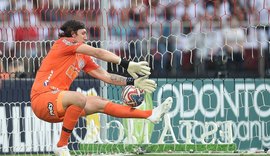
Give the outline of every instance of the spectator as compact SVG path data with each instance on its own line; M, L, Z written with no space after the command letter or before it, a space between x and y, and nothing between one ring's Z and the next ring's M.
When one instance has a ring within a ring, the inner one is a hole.
M108 24L107 22L108 28L108 36L107 40L113 44L108 44L108 48L115 51L121 56L124 56L123 52L127 45L122 43L128 42L130 38L129 36L131 32L130 25L134 26L127 15L129 15L129 11L127 7L129 6L129 3L127 1L121 2L123 1L112 1L111 7L109 8L108 17Z
M200 19L204 13L204 11L200 3L197 3L199 5L195 5L196 3L192 3L192 1L190 0L184 0L184 3L178 2L176 6L176 18L180 20L183 26L183 33L186 34L190 33L192 30L194 26Z
M36 49L38 49L37 44L34 42L40 39L39 38L38 28L36 24L38 23L35 14L30 10L26 8L26 5L22 5L22 10L14 14L14 22L16 26L14 29L14 37L16 44L16 49L15 54L16 52L16 57L21 59L23 60L24 68L24 72L33 72L33 69L36 69L38 65L34 63L34 59L41 51Z
M257 0L255 1L251 1L249 2L251 6L252 9L250 10L252 11L251 18L251 25L252 23L255 27L256 26L258 40L260 44L260 48L265 49L266 49L268 44L269 24L269 19L270 5L270 1L266 0Z
M222 27L222 26L226 25L229 17L230 17L231 13L230 9L230 5L228 1L226 0L217 0L213 1L205 0L207 1L206 6L206 18L210 20L211 22L213 21L214 23L212 24L219 26L221 29Z
M245 40L246 42L246 35L243 28L241 26L241 22L244 21L245 21L244 11L245 10L238 5L235 5L235 11L230 20L228 23L232 24L229 27L229 25L224 29L223 30L224 42L226 55L227 59L227 63L228 69L233 70L241 71L243 67L244 46L244 44Z
M1 88L1 81L4 79L9 79L9 76L8 71L7 73L4 67L2 59L0 61L0 90ZM2 57L3 53L1 50L0 53L1 59L3 56Z
M251 25L253 25L255 26L256 34L256 41L258 45L259 52L262 59L259 60L259 73L262 78L263 76L264 78L266 66L269 73L270 69L269 71L269 64L270 58L268 50L269 46L269 32L270 34L269 27L269 21L270 5L270 1L268 0L257 0L255 1L250 1L251 11L252 13L250 17Z

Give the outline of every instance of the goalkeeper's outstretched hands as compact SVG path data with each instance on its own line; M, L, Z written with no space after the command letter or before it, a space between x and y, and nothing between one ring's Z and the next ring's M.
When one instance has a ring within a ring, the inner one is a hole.
M145 91L146 92L150 93L154 92L157 86L157 85L154 80L148 79L148 75L147 75L143 77L141 77L139 78L134 80L134 86Z
M128 73L134 78L128 78L127 81L127 85L134 85L134 86L147 92L150 93L154 92L157 86L156 82L154 80L148 79L148 78L151 73L150 71L151 69L149 66L148 62L144 61L137 62L129 61L122 59L121 59L119 63L119 65L120 65L126 69L127 69ZM139 75L141 76L143 77L139 77Z
M119 63L123 68L127 69L127 71L132 77L136 79L137 78L139 77L138 74L142 76L146 75L150 75L151 74L150 70L151 70L149 66L148 62L144 61L137 62L129 61L122 59L121 59Z
M128 69L127 67L127 72L134 78L136 78L134 79L138 78L138 74L141 75L149 75L151 74L150 69L148 62L144 61L138 62L132 62L132 60L129 64Z

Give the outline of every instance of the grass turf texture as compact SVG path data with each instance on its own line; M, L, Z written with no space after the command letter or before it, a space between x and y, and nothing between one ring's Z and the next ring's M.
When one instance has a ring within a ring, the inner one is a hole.
M196 144L198 145L190 144L80 144L80 150L79 150L82 154L85 153L136 153L142 151L142 153L153 153L174 152L199 152L208 153L209 151L218 152L231 152L236 151L237 148L235 144Z
M269 154L257 153L259 154L243 153L215 153L217 154L209 153L153 153L149 154L142 154L142 156L176 156L269 156ZM75 156L139 156L135 154L122 154L108 155L100 154L102 155L96 154L79 154ZM53 154L15 154L17 155L11 154L6 154L6 156L40 156L56 156Z

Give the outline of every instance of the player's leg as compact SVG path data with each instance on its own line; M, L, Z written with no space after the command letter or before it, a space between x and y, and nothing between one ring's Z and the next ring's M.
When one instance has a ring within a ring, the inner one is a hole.
M98 96L88 96L87 98L87 102L85 107L85 111L86 115L97 113L104 113L115 117L122 118L146 118L150 116L152 112L152 110L149 110L145 111L126 106L119 104L114 103L104 98L102 98Z
M48 122L54 123L63 121L63 125L60 138L58 144L57 143L58 148L54 148L56 149L54 151L56 155L63 155L70 156L69 151L67 147L69 137L70 137L71 133L83 111L86 101L86 96L80 93L69 91L62 91L55 93L51 92L47 92L40 95L34 99L31 99L31 105L34 112L39 118Z
M84 109L86 102L86 96L78 92L72 91L62 91L59 95L57 99L57 103L58 105L57 109L59 116L63 116L63 124L61 133L59 141L57 145L58 147L62 147L67 145L68 144L68 140L71 134L71 133L75 126Z
M89 96L86 103L85 110L86 115L88 115L96 113L104 113L115 117L122 118L141 118L148 119L153 122L155 123L159 121L160 119L164 114L164 113L168 112L171 107L172 103L172 98L170 97L165 100L161 105L157 107L153 110L141 110L127 106L126 106L119 104L114 103L106 99L96 96Z
M64 111L60 112L57 110L59 104L56 103L60 101L58 99L60 92L56 93L49 92L45 92L36 97L32 99L31 100L31 106L33 111L38 118L51 123L62 122L63 120ZM61 108L63 107L61 106L60 106Z
M58 155L63 155L68 156L70 155L69 150L67 146L68 145L68 141L75 126L78 121L79 118L84 111L84 109L86 102L86 96L78 92L70 91L63 91L58 95L57 100L57 112L60 117L62 116L63 120L63 124L61 133L59 141L57 144L57 148L54 149L55 154Z

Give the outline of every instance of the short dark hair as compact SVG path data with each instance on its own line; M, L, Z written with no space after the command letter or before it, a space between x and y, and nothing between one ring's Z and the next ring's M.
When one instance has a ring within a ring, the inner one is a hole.
M72 31L76 33L77 31L77 30L81 29L85 29L85 27L84 23L83 23L79 21L73 20L68 20L70 21L66 21L60 28L61 32L58 34L59 38L62 37L72 37Z

